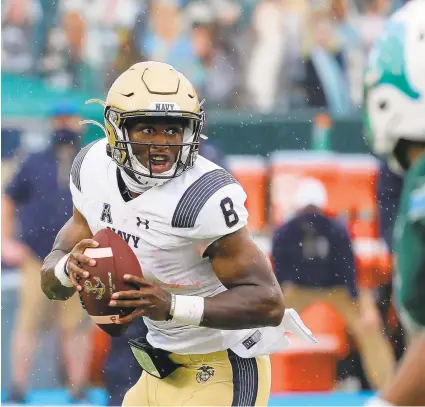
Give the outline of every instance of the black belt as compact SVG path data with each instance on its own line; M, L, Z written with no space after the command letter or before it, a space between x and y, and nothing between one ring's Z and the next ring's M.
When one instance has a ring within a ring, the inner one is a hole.
M162 349L155 348L150 345L145 337L141 337L134 340L129 340L129 344L132 352L135 358L143 370L147 373L157 378L162 379L168 376L182 365L174 363L170 360L169 356L171 352L166 351Z

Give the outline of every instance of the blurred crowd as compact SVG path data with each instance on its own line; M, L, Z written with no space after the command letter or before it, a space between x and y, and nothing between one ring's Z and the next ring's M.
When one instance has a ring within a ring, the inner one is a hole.
M389 13L402 4L404 0L4 0L2 4L2 71L20 75L35 75L57 89L78 89L97 96L104 94L117 76L133 63L149 59L168 62L188 76L203 97L207 99L209 108L244 108L267 112L273 109L301 109L306 106L327 108L333 113L344 113L361 105L362 85L362 70L366 53L381 31Z

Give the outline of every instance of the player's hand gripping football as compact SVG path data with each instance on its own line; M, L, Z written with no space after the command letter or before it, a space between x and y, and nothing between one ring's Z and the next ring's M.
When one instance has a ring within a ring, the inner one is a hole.
M82 286L78 283L81 278L89 278L89 272L83 268L88 265L91 266L95 266L96 262L95 260L83 254L87 248L93 248L98 247L99 243L91 239L84 239L75 246L70 253L69 258L68 267L69 276L73 284L79 292L82 290Z
M160 287L154 285L143 278L132 275L124 275L125 281L139 288L139 289L118 292L113 294L109 305L115 307L136 308L136 310L130 314L119 319L116 323L122 324L126 324L137 318L144 316L152 320L163 321L168 319L171 306L171 294Z

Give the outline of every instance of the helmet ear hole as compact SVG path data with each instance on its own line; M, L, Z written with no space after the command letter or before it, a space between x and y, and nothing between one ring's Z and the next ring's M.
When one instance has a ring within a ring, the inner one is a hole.
M379 101L378 102L378 106L381 111L388 110L389 104L388 100L381 100Z
M127 156L127 154L123 151L117 148L114 148L113 152L113 156L114 160L115 160L122 165L125 164ZM118 147L120 147L119 145Z

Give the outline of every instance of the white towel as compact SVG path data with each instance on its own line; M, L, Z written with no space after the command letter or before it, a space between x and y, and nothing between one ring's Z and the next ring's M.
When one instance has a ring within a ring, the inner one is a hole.
M310 330L305 325L298 314L294 309L286 309L284 316L280 325L276 327L268 327L253 329L248 332L237 344L230 347L232 351L242 358L249 358L277 353L287 348L290 344L290 340L284 333L291 333L301 339L316 343L318 342Z

